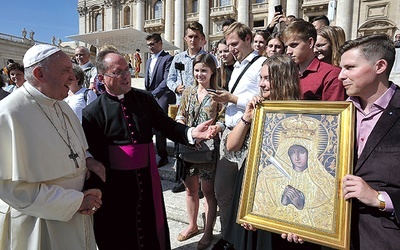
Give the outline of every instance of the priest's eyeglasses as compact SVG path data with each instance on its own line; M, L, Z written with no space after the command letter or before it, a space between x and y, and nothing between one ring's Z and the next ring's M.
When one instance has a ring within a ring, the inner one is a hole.
M122 77L129 74L130 76L130 72L128 68L127 70L118 70L113 72L109 74L108 73L104 73L105 76L114 77Z

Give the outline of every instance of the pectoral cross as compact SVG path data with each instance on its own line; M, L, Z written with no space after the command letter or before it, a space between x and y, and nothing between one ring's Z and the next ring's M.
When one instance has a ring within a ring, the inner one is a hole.
M70 152L72 152L68 155L69 157L69 158L74 160L76 167L76 168L80 168L79 167L77 160L77 158L80 156L76 153L73 153L75 152L71 149L73 148L70 148Z

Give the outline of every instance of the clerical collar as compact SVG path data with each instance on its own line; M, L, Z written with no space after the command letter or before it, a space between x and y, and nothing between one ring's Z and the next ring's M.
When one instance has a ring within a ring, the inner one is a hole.
M118 98L118 100L120 100L124 98L124 94L119 95L115 95L107 91L108 92L106 92L109 96Z

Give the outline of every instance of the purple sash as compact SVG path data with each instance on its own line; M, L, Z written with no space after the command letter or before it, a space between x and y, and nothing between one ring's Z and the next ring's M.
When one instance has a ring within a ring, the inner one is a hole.
M133 170L148 167L149 165L149 150L148 144L136 144L134 145L110 145L108 148L110 163L110 168L117 170Z

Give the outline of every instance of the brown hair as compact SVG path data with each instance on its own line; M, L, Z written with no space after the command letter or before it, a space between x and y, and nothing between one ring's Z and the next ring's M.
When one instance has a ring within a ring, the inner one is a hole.
M269 78L271 86L269 100L298 100L300 97L300 90L299 86L300 82L298 71L298 67L288 55L283 55L277 54L267 58L264 62L262 67L267 66L268 70Z
M315 28L311 23L301 19L300 19L290 23L282 32L282 36L284 41L285 41L290 37L294 35L303 41L307 41L310 37L313 38L314 42L315 43L317 35L317 32Z
M193 30L194 31L199 31L202 36L205 37L205 35L203 31L203 27L202 24L196 21L192 21L194 22L190 22L187 26L186 30L189 29Z
M9 79L10 77L10 72L13 70L18 70L24 73L24 68L21 64L17 63L12 63L8 65L7 68L7 72Z
M386 71L387 78L389 76L391 71L394 64L395 56L395 52L396 54L394 43L387 34L374 34L360 37L356 39L347 41L344 44L340 49L340 55L352 49L357 49L363 55L365 59L371 63L374 63L381 59L385 60L388 65Z
M200 54L196 56L193 62L193 69L195 65L199 63L202 63L211 69L212 73L210 81L210 88L214 89L218 89L218 72L216 63L214 57L210 54ZM196 79L194 79L196 85L198 85L198 83Z
M83 71L80 66L76 64L72 64L73 66L73 68L72 69L75 76L78 81L77 82L78 85L81 86L83 85L85 79L85 75Z
M339 51L340 47L345 41L344 42L344 37L340 35L338 30L332 26L325 26L317 30L317 35L318 35L326 39L330 43L331 47L331 62L328 62L331 64L335 66L339 66L340 60L340 56Z
M234 22L236 23L232 23L223 33L225 37L226 37L234 32L236 32L238 36L241 40L245 41L247 35L251 36L250 37L250 42L254 41L253 40L253 36L252 32L250 28L244 24L239 22Z
M158 33L154 33L147 35L145 38L146 41L153 39L155 42L158 42L162 40L161 35Z

